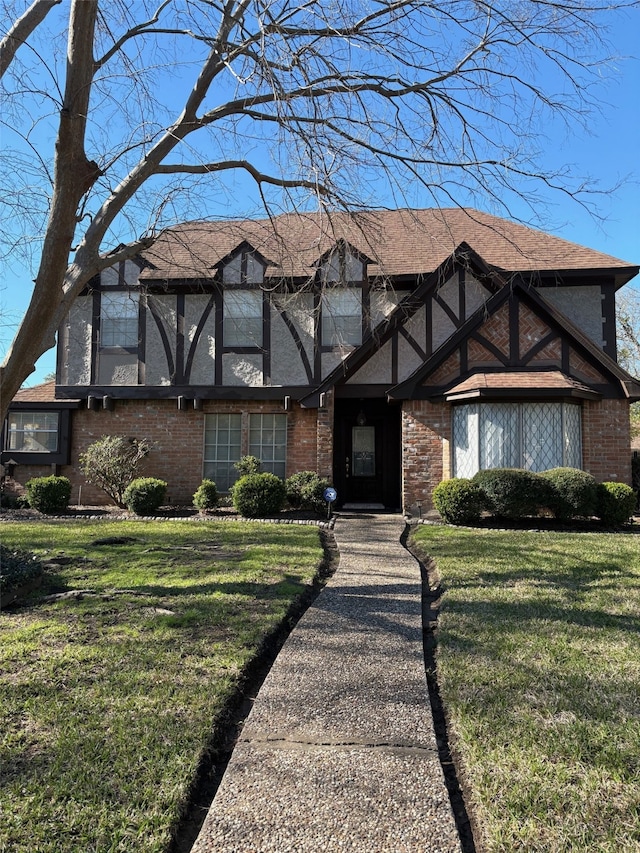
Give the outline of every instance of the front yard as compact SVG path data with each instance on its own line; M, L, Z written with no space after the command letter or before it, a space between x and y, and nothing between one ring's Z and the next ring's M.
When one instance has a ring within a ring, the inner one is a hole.
M215 723L265 637L280 624L293 600L310 584L324 556L317 527L225 522L129 522L14 523L1 526L3 545L38 552L49 564L42 587L24 608L0 612L0 852L5 853L73 853L129 851L166 851L190 792L201 756L209 748ZM49 597L74 590L82 592L71 597Z
M640 850L640 535L531 532L423 526L415 534L414 545L434 561L445 591L438 626L438 680L468 807L475 822L475 837L481 851L489 853L629 853Z

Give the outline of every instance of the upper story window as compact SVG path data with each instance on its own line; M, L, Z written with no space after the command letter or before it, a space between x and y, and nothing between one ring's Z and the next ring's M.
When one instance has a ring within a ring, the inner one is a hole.
M336 288L324 291L322 298L322 341L324 346L359 345L362 341L362 293L361 289Z
M231 347L261 347L263 342L263 294L261 290L230 290L223 293L223 312L224 346Z
M327 347L356 346L362 342L363 332L363 286L365 275L365 265L362 259L342 241L323 261L319 269L319 279L322 286L321 330L322 344Z
M59 441L59 413L48 411L11 411L8 416L6 450L10 451L30 453L54 453L58 451Z
M103 291L101 295L100 328L100 345L104 348L137 348L138 342L139 293L132 291Z
M222 268L222 280L224 285L262 284L264 279L264 262L251 250L243 249L226 261Z

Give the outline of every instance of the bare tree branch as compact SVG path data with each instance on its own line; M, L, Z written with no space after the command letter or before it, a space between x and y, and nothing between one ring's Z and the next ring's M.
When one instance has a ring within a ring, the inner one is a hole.
M60 4L62 0L33 0L31 5L20 18L16 20L10 29L0 42L0 79L4 76L20 46L24 44L32 33L42 22L53 7Z

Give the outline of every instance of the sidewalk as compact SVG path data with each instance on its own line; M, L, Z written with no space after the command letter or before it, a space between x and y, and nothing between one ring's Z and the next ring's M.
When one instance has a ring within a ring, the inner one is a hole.
M192 853L299 853L346 853L460 853L460 846L437 753L426 686L422 646L420 569L399 542L405 523L400 515L351 513L339 516L334 530L340 553L339 569L288 638L257 697Z

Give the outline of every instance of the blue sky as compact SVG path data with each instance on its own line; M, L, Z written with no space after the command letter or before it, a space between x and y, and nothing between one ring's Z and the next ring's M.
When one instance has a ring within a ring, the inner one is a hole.
M566 239L601 251L636 264L640 264L640 70L640 10L618 17L609 35L612 49L621 57L608 83L602 88L601 115L593 115L588 132L579 127L573 135L547 139L543 163L552 168L565 163L571 165L577 174L588 176L603 190L615 189L593 198L600 218L595 219L572 200L558 195L552 196L536 213L539 217L539 226ZM18 320L26 308L30 294L31 274L15 262L0 271L0 357L7 350ZM34 385L55 369L55 349L41 358L27 385ZM530 222L532 213L523 206L519 209L517 203L511 206L514 214ZM411 200L420 206L432 206L431 198ZM229 216L242 214L246 211L229 209Z

